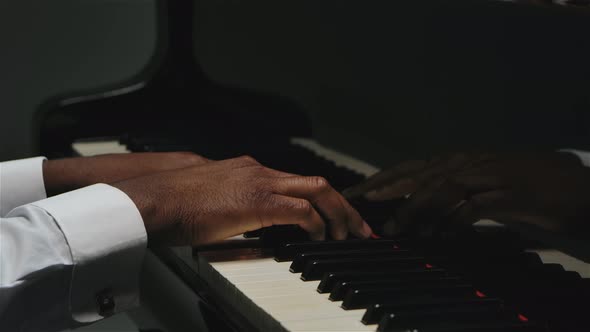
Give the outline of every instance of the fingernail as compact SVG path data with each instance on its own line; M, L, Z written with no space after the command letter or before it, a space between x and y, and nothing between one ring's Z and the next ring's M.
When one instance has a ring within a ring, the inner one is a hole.
M364 223L362 233L364 238L369 238L373 233L373 232L370 226L363 220Z

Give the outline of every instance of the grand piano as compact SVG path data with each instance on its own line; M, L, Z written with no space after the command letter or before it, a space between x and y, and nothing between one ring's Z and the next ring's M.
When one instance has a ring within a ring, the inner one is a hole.
M134 79L101 90L66 93L46 101L40 108L40 152L50 157L120 152L190 150L216 160L247 154L269 167L300 174L325 176L339 191L378 171L380 167L400 159L456 149L545 150L561 147L586 147L588 98L590 45L583 31L590 27L589 12L584 1L430 1L384 4L373 2L306 3L298 7L266 1L243 2L158 1L158 49L148 67ZM221 331L430 331L434 332L545 331L582 331L587 329L590 266L584 262L590 256L585 245L532 230L513 230L491 221L481 221L473 228L443 235L433 239L403 238L310 242L297 227L273 227L203 247L151 248L143 284L145 296L158 307L174 308L177 320L188 320L179 316L203 315L205 321L197 328ZM357 31L374 33L386 41L369 34L360 38L369 42L327 62L336 65L317 72L317 83L312 76L299 85L288 75L305 72L307 48L278 52L286 46L277 34L299 46L306 45L320 58L328 57L322 53L360 39L352 34L338 46L334 30L350 31L352 24ZM394 202L374 203L360 200L351 202L379 234L392 213ZM389 58L373 53L374 62L362 65L352 60L374 43L387 44ZM307 29L329 46L295 40L293 30L308 38ZM258 30L268 20L280 31ZM409 111L385 111L382 105L395 105ZM239 40L260 32L259 39ZM458 126L476 121L463 132ZM260 77L247 75L254 67ZM332 87L323 85L331 74ZM385 78L375 68L392 75ZM356 82L343 88L347 79ZM234 44L242 53L232 53ZM531 114L539 121L530 124Z

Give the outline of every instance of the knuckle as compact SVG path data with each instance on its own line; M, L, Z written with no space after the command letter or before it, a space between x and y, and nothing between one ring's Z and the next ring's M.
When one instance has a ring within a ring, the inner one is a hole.
M316 188L322 190L328 189L330 186L329 182L323 177L319 176L315 176L307 178L311 187Z
M257 161L252 157L247 155L244 155L237 158L236 159L240 164L245 165L259 165L259 162Z
M179 152L171 152L167 154L168 157L173 160L180 163L190 164L194 164L199 163L202 159L201 157L191 152L181 151L177 151Z
M312 204L308 201L304 200L300 199L302 200L297 200L292 202L291 205L291 209L295 211L299 214L306 216L308 216L312 214L314 209L313 208Z
M186 159L189 163L194 164L195 164L199 163L203 161L203 158L193 153L189 152L181 152L181 157Z
M268 171L268 168L265 167L259 164L255 164L255 165L248 167L248 170L255 174L257 174L264 173Z

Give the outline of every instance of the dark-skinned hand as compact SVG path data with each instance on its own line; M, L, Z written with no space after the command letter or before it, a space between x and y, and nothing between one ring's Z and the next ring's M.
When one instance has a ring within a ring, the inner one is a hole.
M522 223L537 226L546 230L574 236L590 236L590 168L585 167L575 155L567 153L551 153L521 155L459 154L427 161L415 160L402 163L392 168L376 174L365 181L344 191L345 198L353 198L363 196L367 199L376 201L396 199L400 201L400 206L395 213L395 221L387 227L392 235L407 232L431 233L441 230L469 225L481 219L490 219L507 224Z
M108 154L89 157L69 158L44 161L43 172L45 187L48 195L54 195L98 183L112 183L126 179L164 171L200 165L210 161L206 158L187 152L170 152L166 153L142 153L120 154Z
M220 161L212 161L199 166L158 173L117 182L112 184L126 193L134 202L140 211L146 227L149 241L167 244L190 244L195 245L213 242L246 232L273 225L295 224L307 231L314 240L325 239L327 227L333 239L345 239L349 232L360 238L368 238L372 231L345 199L330 186L326 180L320 177L305 177L278 171L264 167L249 156Z

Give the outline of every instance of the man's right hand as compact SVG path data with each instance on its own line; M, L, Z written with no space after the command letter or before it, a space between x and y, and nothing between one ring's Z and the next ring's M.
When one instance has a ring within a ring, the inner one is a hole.
M213 242L246 232L273 225L296 224L310 233L310 237L315 240L325 239L326 223L333 239L345 239L349 232L360 238L367 238L372 233L371 229L341 195L334 190L325 179L318 177L307 177L281 172L264 167L250 157L242 157L233 159L210 162L200 166L169 171L122 181L112 185L126 193L136 204L142 215L150 241L168 244L190 244L195 245Z

